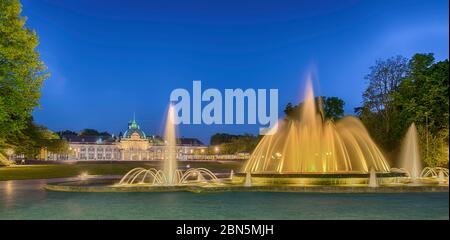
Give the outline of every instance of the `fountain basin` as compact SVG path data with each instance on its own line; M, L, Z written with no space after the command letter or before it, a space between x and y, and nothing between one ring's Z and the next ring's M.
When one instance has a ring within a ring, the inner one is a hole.
M271 185L288 184L312 186L321 185L325 186L336 185L349 185L368 184L369 178L369 173L355 172L344 172L340 173L335 173L251 173L252 183L259 185ZM396 183L401 178L407 177L405 173L389 172L384 172L380 173L375 173L380 184ZM245 179L245 173L235 173L233 180L234 183L243 182Z
M120 179L91 179L89 180L75 181L55 183L48 184L44 186L44 189L52 191L75 192L168 192L187 191L187 185L176 185L172 186L154 185L144 184L122 185L116 185Z
M118 179L90 179L88 180L53 183L45 185L44 189L51 191L74 192L127 192L152 192L157 193L186 191L184 192L203 193L234 192L299 192L334 193L385 193L408 192L448 192L448 185L430 184L416 185L412 186L407 184L387 184L374 188L368 187L367 184L341 185L306 185L284 184L277 185L259 184L253 183L251 187L244 186L241 181L238 185L231 181L223 179L220 184L204 184L200 183L169 186L138 184L117 186Z

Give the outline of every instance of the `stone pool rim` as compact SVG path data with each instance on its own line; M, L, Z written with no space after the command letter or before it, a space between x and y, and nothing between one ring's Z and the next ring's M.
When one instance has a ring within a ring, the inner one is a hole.
M73 192L94 193L103 192L116 193L139 192L181 192L204 193L237 192L266 192L309 193L397 193L420 192L424 193L429 192L449 192L449 185L395 185L374 187L362 186L331 186L327 185L319 186L302 186L274 185L254 186L248 187L240 185L209 186L191 185L167 186L147 186L143 185L137 186L113 186L111 180L99 180L105 183L104 185L91 186L87 184L83 185L83 181L72 181L51 183L44 185L44 189L49 191L64 192Z
M307 172L303 173L251 173L251 178L368 178L371 173L357 172L334 172L326 173ZM377 172L376 175L379 178L402 177L406 177L406 173L400 172ZM239 172L234 174L235 176L240 177L245 177L247 173Z

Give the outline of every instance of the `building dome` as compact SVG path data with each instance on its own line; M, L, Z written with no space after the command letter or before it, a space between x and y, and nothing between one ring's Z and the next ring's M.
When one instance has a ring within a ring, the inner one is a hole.
M136 133L137 134L138 134L141 139L146 139L146 135L145 134L140 128L136 121L134 119L131 121L129 121L128 126L128 128L124 133L122 137L125 138L131 138L132 135Z

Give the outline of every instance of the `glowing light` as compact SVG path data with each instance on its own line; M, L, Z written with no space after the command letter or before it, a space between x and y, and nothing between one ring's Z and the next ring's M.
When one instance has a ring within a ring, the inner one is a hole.
M301 111L295 120L279 121L277 134L264 136L255 149L244 167L243 172L260 173L300 173L317 172L322 173L345 172L369 172L369 167L373 167L378 172L389 172L390 168L382 153L376 145L359 119L352 117L345 117L337 122L325 120L317 110L317 105L315 101L311 82L307 81L305 96Z
M80 180L87 180L85 179L89 178L89 176L88 172L84 172L80 173L78 177L79 177Z
M406 169L409 173L411 179L415 180L420 178L422 166L420 157L418 141L417 130L414 122L409 128L403 141L400 162L401 163L400 167Z

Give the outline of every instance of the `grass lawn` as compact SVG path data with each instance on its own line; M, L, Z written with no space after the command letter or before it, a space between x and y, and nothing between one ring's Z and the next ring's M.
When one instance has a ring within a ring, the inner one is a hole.
M145 163L125 163L121 162L119 163L103 163L99 164L95 163L60 164L21 165L9 167L0 167L0 181L10 180L36 179L74 177L83 172L86 172L91 175L123 175L133 168L137 167L152 168L150 167L160 168L158 162L152 163L147 162ZM232 170L239 171L242 165L242 162L228 162L224 163L218 162L203 163L199 162L178 163L181 167L189 164L191 168L195 168L202 167L207 168L214 172L228 172Z

